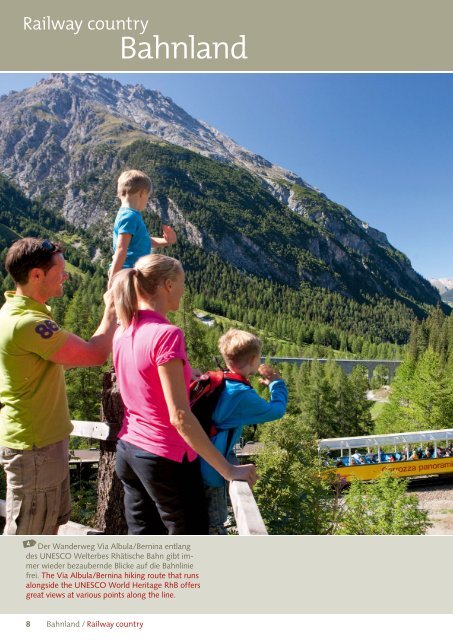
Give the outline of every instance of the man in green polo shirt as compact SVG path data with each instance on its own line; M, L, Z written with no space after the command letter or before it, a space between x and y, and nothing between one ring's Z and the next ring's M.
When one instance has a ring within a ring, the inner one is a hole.
M6 522L4 535L56 534L60 525L68 521L71 508L69 486L68 437L72 429L68 409L64 378L64 366L90 366L102 364L108 356L116 324L113 306L110 297L106 295L106 305L103 318L97 330L90 340L86 341L60 328L53 320L50 307L45 304L49 298L63 296L63 284L67 277L63 255L59 246L47 240L24 238L14 243L7 253L6 268L16 284L16 291L5 293L6 301L0 311L0 400L3 406L0 412L0 462L4 467L7 479Z

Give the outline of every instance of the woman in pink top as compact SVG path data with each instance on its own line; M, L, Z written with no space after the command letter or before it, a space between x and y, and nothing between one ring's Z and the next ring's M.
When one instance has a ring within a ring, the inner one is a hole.
M245 480L252 486L257 479L254 465L233 466L229 463L213 445L190 410L188 388L191 377L191 368L187 359L183 332L166 318L168 312L177 310L184 291L184 272L179 261L167 256L155 254L142 257L132 269L123 270L114 277L113 288L115 306L120 324L114 338L113 359L125 411L117 449L116 471L123 484L125 493L125 512L129 534L203 534L208 532L204 495L197 455L198 453L227 480Z

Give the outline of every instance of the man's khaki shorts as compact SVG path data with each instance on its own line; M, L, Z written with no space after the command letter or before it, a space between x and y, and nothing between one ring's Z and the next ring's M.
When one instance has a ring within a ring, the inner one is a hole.
M68 438L64 440L41 448L29 450L19 450L0 447L0 463L5 469L7 481L6 520L4 535L28 535L53 534L58 526L69 521L71 503L69 483L69 463Z

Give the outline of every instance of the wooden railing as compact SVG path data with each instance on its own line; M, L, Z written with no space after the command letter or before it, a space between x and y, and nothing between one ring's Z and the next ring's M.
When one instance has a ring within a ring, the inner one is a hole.
M252 492L247 483L244 482L232 481L229 487L229 493L235 517L237 529L239 535L268 535L267 531ZM70 521L59 528L59 535L104 535L108 533L74 522ZM0 499L0 516L6 518L6 502Z
M232 481L229 484L229 494L235 517L237 529L239 535L267 535L267 531L263 521L251 489L246 482ZM112 435L112 430L107 423L95 422L91 422L73 421L74 429L71 435L98 439L102 441L113 441L117 438ZM101 466L102 452L99 465Z
M232 481L229 484L229 493L235 517L237 529L239 535L268 535L266 528L257 505L253 494L249 486L246 482Z
M122 419L123 407L116 383L115 374L107 373L104 377L102 400L102 422L72 421L74 429L71 435L100 440L100 451L98 469L98 498L97 503L96 526L91 528L72 522L60 528L59 533L65 535L103 534L108 535L127 534L127 528L124 516L123 495L123 488L114 471L115 463L115 455L117 436ZM231 481L229 488L229 493L235 516L238 535L268 535L252 492L246 482ZM0 515L5 516L5 502L0 500Z

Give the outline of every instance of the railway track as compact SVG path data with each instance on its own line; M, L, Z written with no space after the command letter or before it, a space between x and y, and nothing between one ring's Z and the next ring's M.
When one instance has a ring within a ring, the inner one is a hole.
M410 491L417 491L421 489L426 489L439 487L443 487L446 489L450 488L453 489L453 474L444 474L437 476L422 476L414 478L409 478L408 489Z

